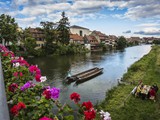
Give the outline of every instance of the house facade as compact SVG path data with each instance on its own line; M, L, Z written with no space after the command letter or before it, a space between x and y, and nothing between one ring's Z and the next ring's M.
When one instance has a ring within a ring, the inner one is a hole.
M79 44L84 45L84 41L83 37L77 34L70 34L70 43Z
M36 44L38 45L37 48L42 48L40 47L44 46L45 41L44 32L42 30L35 28L28 28L29 31L33 38L36 40Z
M84 37L84 35L88 35L92 32L87 28L82 27L75 25L74 25L70 27L70 33L73 34L78 34L80 36Z

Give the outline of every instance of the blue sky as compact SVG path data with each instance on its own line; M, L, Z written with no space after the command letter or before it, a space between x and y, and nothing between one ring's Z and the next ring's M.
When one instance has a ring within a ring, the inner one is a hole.
M113 35L120 36L122 35L128 37L134 36L147 37L160 37L160 0L0 0L0 14L6 14L14 17L19 26L23 28L32 27L40 27L40 21L47 21L58 22L61 17L62 11L65 11L66 15L69 19L71 25L78 25L87 28L91 30L97 30L108 35Z

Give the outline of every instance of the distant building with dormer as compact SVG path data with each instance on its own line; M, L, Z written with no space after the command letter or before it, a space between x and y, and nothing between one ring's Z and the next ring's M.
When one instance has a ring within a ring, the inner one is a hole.
M85 37L83 36L88 35L92 32L87 28L82 27L75 25L74 25L70 27L70 30L71 34L78 34L80 36Z

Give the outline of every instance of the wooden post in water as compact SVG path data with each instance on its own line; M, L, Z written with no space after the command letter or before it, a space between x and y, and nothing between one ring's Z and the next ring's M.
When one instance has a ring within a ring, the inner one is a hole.
M5 87L4 84L3 71L2 70L1 57L0 58L0 120L10 120L8 108L6 97Z

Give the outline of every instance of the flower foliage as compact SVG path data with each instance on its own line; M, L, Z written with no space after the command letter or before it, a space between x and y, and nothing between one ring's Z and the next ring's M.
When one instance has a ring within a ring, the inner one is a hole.
M14 53L10 51L4 46L3 47L0 43L0 52L4 74L4 79L6 87L8 105L10 110L10 116L11 120L74 120L73 112L79 116L78 119L81 120L94 120L96 117L97 112L96 111L93 106L93 105L90 101L86 102L84 102L81 104L79 103L81 99L79 94L75 92L74 92L70 95L70 99L76 104L79 110L78 111L74 111L69 105L65 103L64 105L60 103L58 99L60 95L60 89L55 87L46 86L45 87L43 82L47 80L46 76L42 76L41 74L41 70L39 69L37 65L30 65L25 61L23 57L20 57L14 56ZM53 109L55 105L58 112L53 114ZM104 113L102 119L106 117Z

